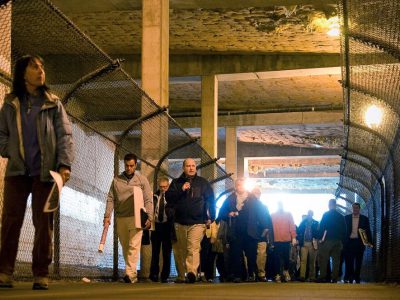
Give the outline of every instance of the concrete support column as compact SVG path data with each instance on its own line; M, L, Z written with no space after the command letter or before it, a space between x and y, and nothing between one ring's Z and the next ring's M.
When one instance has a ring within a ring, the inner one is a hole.
M201 144L203 148L207 151L209 155L213 158L217 157L217 149L218 127L218 81L215 75L211 75L202 77L201 92Z
M142 0L142 7L142 88L159 106L168 106L169 102L168 94L169 74L169 1L163 0ZM142 157L156 165L160 157L167 151L168 145L168 120L157 116L145 122L142 126ZM154 169L143 164L141 171L149 180L153 185ZM154 107L144 105L147 99L144 99L142 106L142 116L154 110Z
M225 171L228 173L233 173L232 178L235 179L237 178L237 128L233 126L230 126L225 128L226 142L225 147L226 147L225 151L226 155L225 162Z
M142 50L141 54L142 60L142 87L150 97L154 100L161 106L166 106L169 104L168 95L169 73L169 1L163 0L142 0Z
M142 0L142 49L141 53L142 57L142 89L160 106L168 106L169 102L168 97L169 73L169 1L165 0ZM156 166L159 160L168 149L168 119L160 116L156 116L142 124L142 141L141 156ZM150 274L151 250L151 244L146 245L143 243L141 248L139 277L142 279L148 279ZM153 181L154 175L154 169L142 163L141 173L147 177L151 185L155 188L157 183ZM143 99L142 106L142 115L146 115L155 109L149 105L145 105L148 99ZM163 167L167 167L164 163Z
M6 74L11 74L11 27L12 3L10 0L7 5L1 6L0 13L0 72ZM6 166L7 160L0 157L0 223L1 221L1 214L3 206L4 177ZM10 87L7 86L0 81L0 106L4 105L3 104L4 98L7 93L10 92Z

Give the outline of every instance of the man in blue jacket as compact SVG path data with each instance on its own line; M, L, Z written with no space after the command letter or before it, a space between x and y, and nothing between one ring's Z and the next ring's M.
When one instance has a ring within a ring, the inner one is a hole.
M316 241L318 238L318 230L319 222L313 219L313 211L309 210L305 219L302 221L297 229L297 238L299 243L300 249L300 257L301 261L300 268L300 274L299 281L305 281L306 277L306 271L308 266L309 274L308 279L313 282L316 278L315 270L316 256L317 256Z
M215 201L213 189L206 179L197 175L196 162L191 158L186 158L183 163L183 172L181 176L172 181L166 194L167 206L166 204L167 215L172 216L177 240L177 244L174 248L174 255L178 271L178 277L176 282L183 282L185 278L184 272L187 271L186 280L187 283L194 283L197 277L197 272L200 262L200 244L205 232L206 226L209 226L215 218Z

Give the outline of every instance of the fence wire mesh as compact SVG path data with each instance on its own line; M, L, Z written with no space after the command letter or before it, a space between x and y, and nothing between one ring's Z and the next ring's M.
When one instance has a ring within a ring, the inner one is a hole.
M400 142L399 138L400 62L400 2L396 0L342 0L339 6L343 30L342 43L343 65L342 63L345 109L345 118L346 138L340 172L340 183L336 195L354 201L360 197L365 201L364 212L369 216L373 233L375 247L366 251L366 274L370 279L396 281L400 280L400 258L394 252L400 245L399 225L400 220L398 179L400 174L399 165ZM367 112L372 106L381 117L381 122L369 122L366 118Z
M157 105L120 66L120 61L110 57L100 49L53 5L47 0L16 0L1 2L0 11L0 95L2 100L9 90L11 79L11 66L16 59L25 54L39 54L45 59L46 79L53 92L62 99L73 126L73 133L76 155L71 179L63 190L61 203L55 226L54 262L51 275L57 278L110 277L124 266L121 251L115 248L115 233L111 224L104 254L97 254L97 248L102 229L102 222L105 206L105 201L113 176L123 170L123 156L129 152L136 153L140 162L140 170L154 185L160 174L174 179L181 174L183 158L192 157L198 161L200 175L207 178L213 185L217 197L226 190L233 187L233 182L220 165L201 147L197 138L192 136L177 124L169 115L166 109ZM21 235L15 275L18 278L31 276L30 268L31 256L34 235L29 203ZM0 164L3 180L6 161L2 160ZM0 209L2 209L3 195L0 194Z

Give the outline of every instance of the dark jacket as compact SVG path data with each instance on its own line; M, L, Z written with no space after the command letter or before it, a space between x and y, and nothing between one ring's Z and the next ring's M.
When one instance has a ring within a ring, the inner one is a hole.
M208 220L214 221L215 217L215 201L213 189L207 180L202 177L195 175L191 180L191 188L183 192L182 187L184 183L189 181L183 173L179 178L173 179L166 193L166 199L167 203L166 208L166 212L169 219L173 219L177 223L184 225L204 224Z
M254 239L260 240L262 232L266 229L269 229L269 234L273 233L272 222L270 216L267 215L267 210L260 200L256 198L253 194L249 193L248 197L243 206L242 211L248 210L248 215L247 224L245 232ZM232 225L237 217L229 217L229 212L237 212L236 204L237 196L235 192L230 194L223 204L219 212L218 218L225 221L229 224ZM237 234L238 230L234 229Z
M306 219L302 221L297 229L297 237L299 244L300 247L304 246L304 236L306 228L307 223L307 219ZM318 230L319 222L313 219L312 218L311 225L311 232L312 238L317 239L319 238L319 234Z
M344 244L345 240L346 230L346 225L345 221L344 216L335 210L330 210L324 214L320 223L319 238L322 239L326 230L325 240L341 240Z
M50 170L57 171L62 166L70 168L74 157L71 126L66 113L59 99L51 93L45 92L45 101L37 117L37 124L39 145L41 153L41 166L40 175L41 181L51 181L52 179L49 173ZM25 164L25 152L23 143L21 118L20 109L20 100L13 94L9 94L5 97L4 104L0 111L0 155L8 160L5 177L14 176L25 175L27 171Z
M365 216L360 214L359 217L359 222L357 230L361 229L365 230L369 242L372 243L372 239L371 234L369 221L368 217ZM352 214L350 214L345 216L346 228L346 234L345 245L350 240L350 236L352 231ZM359 236L359 245L361 248L365 248L364 244L363 244L361 239Z

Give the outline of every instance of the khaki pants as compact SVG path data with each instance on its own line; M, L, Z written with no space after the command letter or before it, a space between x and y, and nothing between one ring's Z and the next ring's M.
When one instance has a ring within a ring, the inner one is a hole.
M256 259L257 267L257 274L259 278L262 278L266 276L265 268L266 264L267 256L267 243L265 242L258 242L257 247L257 261Z
M139 259L139 255L141 246L141 241L143 232L142 229L137 229L135 226L135 221L134 217L118 217L117 220L117 232L123 252L125 263L125 271L131 280L137 279L137 264Z
M151 244L147 245L141 245L140 256L140 267L139 278L144 279L148 279L150 275L150 268L152 256L152 248Z
M301 248L301 252L300 255L301 259L300 270L300 277L305 278L306 274L307 265L308 265L309 271L309 277L312 281L316 278L315 269L316 258L317 252L314 248L312 242L304 242L304 244Z
M200 264L200 245L205 233L205 224L183 225L176 223L174 224L177 238L176 246L174 248L174 254L177 247L177 253L175 254L177 267L178 272L178 278L182 279L182 274L179 274L182 270L186 270L187 273L191 272L197 275L197 271Z

